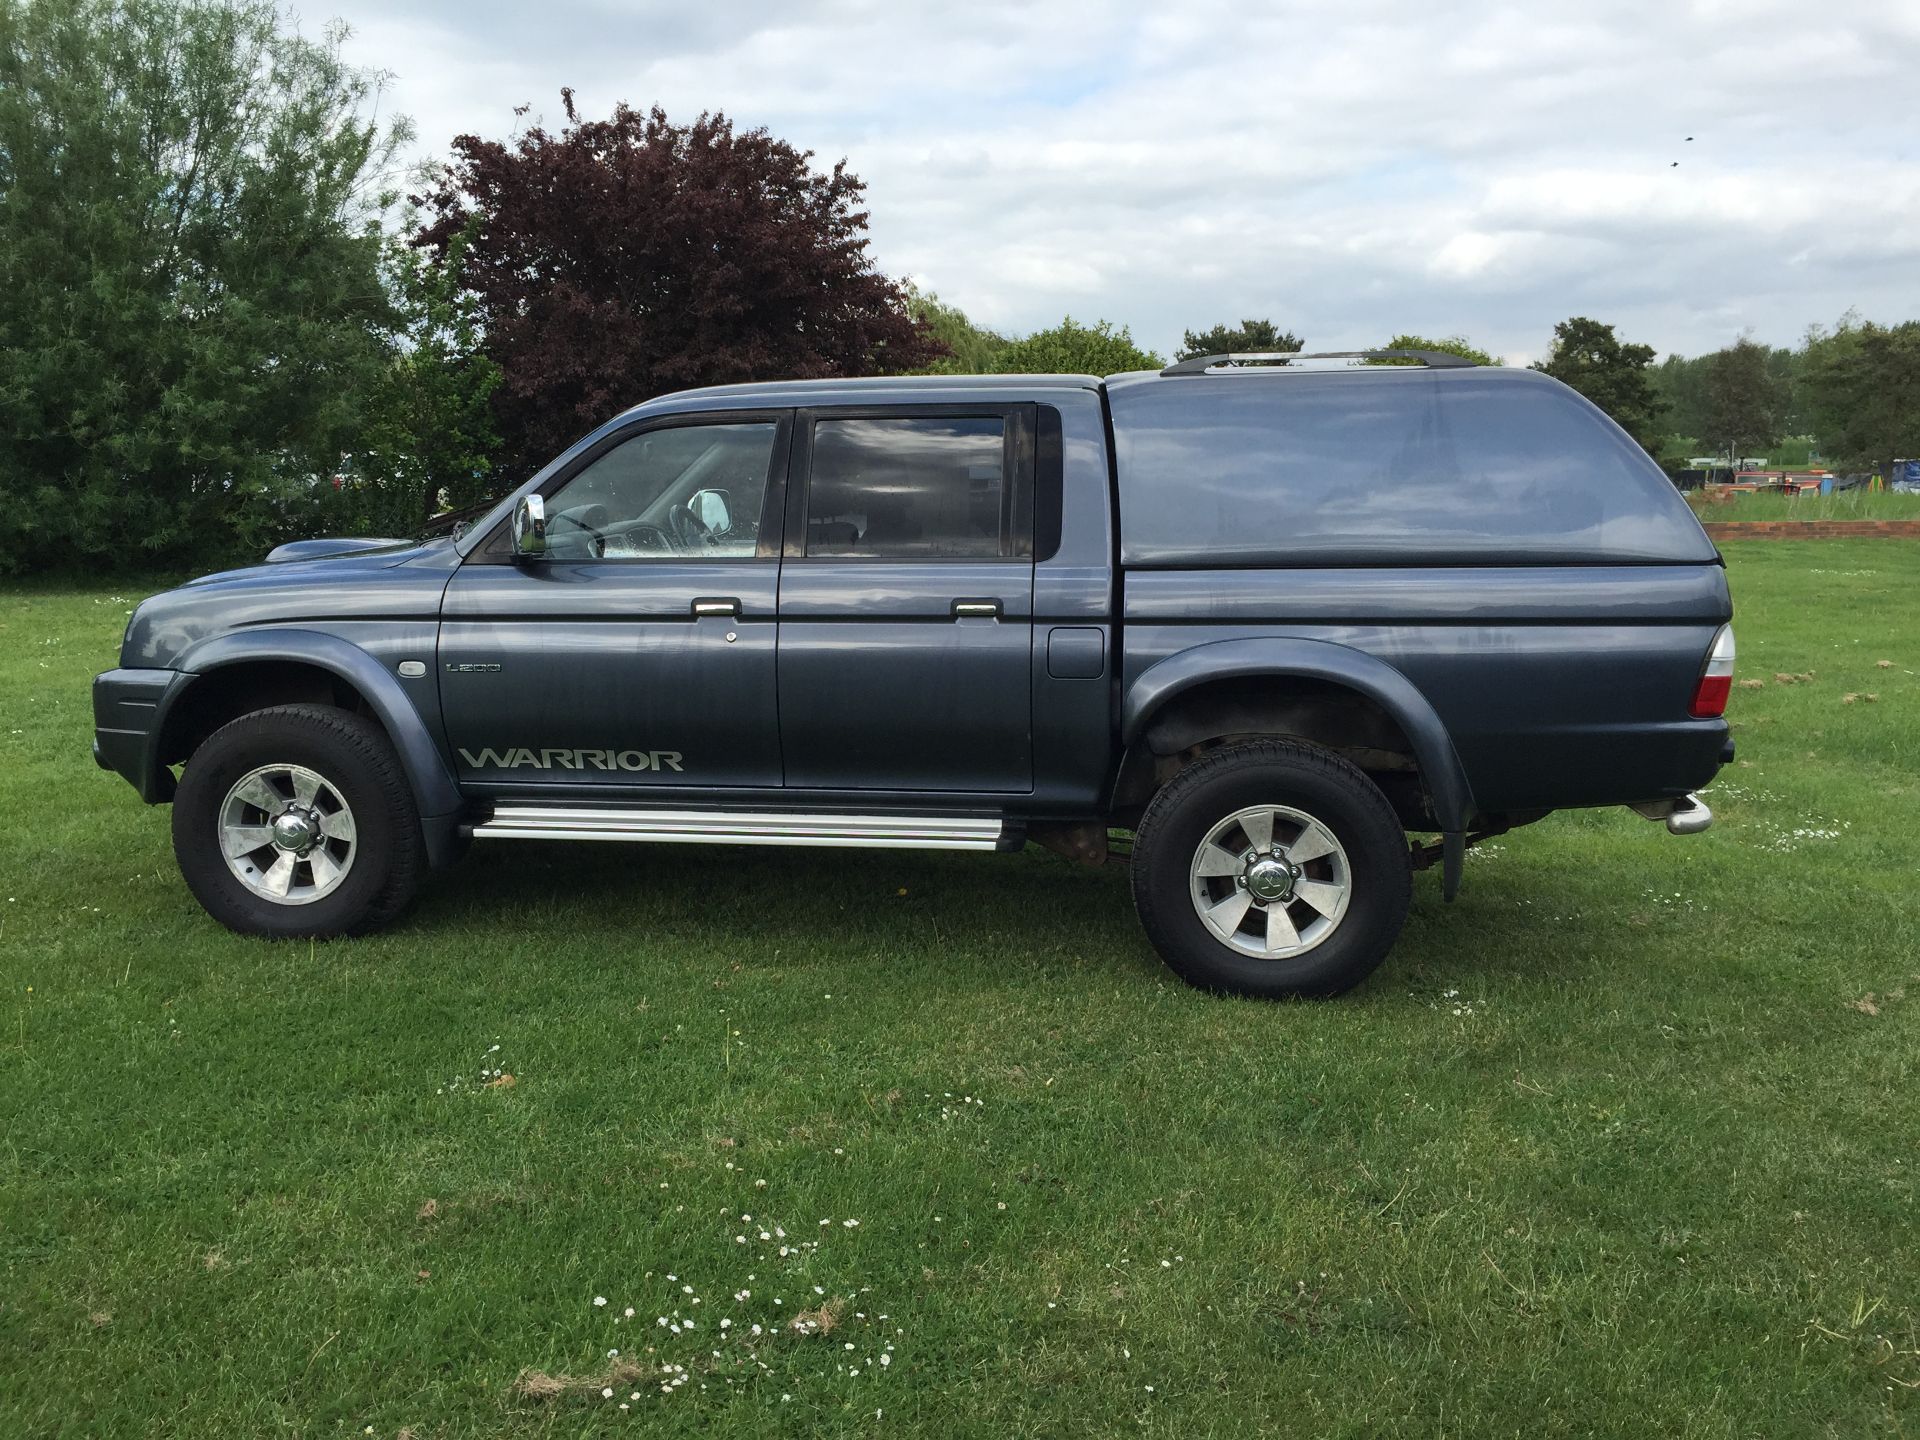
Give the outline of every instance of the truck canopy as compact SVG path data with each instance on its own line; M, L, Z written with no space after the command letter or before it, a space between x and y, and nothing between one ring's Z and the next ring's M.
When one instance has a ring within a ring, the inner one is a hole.
M1128 375L1108 381L1119 494L1122 564L1146 567L1649 563L1713 563L1718 554L1677 490L1646 452L1582 395L1538 372L1489 367L1450 369L1376 366L1317 370L1240 369L1188 375Z

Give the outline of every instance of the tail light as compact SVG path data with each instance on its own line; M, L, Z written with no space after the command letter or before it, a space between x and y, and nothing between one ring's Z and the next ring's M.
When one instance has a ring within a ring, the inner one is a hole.
M1735 660L1735 642L1732 627L1728 624L1721 627L1717 633L1692 698L1688 713L1697 718L1715 718L1724 714L1730 696Z

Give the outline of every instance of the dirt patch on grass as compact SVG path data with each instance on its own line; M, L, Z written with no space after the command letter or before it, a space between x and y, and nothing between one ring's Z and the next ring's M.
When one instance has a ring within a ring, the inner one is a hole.
M632 1386L645 1372L640 1364L624 1359L616 1362L599 1374L586 1376L558 1375L532 1369L522 1370L510 1387L516 1397L537 1402L601 1396L605 1390Z
M1856 999L1845 1002L1848 1008L1869 1016L1878 1016L1884 1007L1904 1000L1906 993L1904 988L1894 988L1880 995L1870 991Z
M788 1328L795 1333L806 1335L824 1335L832 1333L838 1324L845 1309L845 1301L839 1297L833 1297L814 1309L799 1312L791 1320Z

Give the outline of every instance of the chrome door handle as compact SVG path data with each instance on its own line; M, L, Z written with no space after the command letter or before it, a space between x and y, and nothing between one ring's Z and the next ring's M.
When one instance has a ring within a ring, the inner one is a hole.
M739 616L741 608L738 598L709 598L695 599L692 603L692 612L694 616Z
M977 617L998 618L1002 612L999 600L955 600L952 606L952 613L956 618Z

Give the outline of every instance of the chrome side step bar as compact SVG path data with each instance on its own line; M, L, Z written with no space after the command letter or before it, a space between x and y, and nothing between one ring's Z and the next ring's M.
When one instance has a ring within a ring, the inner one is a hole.
M539 839L925 849L993 850L1019 844L1021 832L998 816L821 813L550 806L508 803L497 806L491 818L471 828L474 838Z

